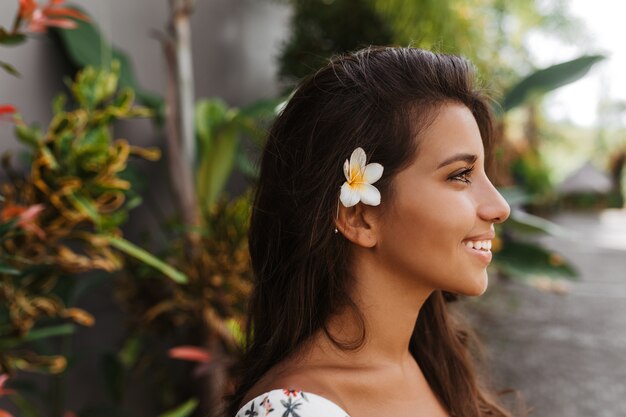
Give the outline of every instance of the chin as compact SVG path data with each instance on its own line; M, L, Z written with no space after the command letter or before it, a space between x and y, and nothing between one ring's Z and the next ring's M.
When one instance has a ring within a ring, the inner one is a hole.
M487 289L488 285L488 277L486 271L483 276L477 277L471 281L472 285L458 290L457 293L467 296L479 296L485 293Z

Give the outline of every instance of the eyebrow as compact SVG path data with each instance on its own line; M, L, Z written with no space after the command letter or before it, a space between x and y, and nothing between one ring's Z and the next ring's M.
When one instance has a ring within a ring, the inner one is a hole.
M464 153L460 153L452 156L448 158L438 165L437 169L438 169L458 161L463 161L472 164L477 161L477 156L473 154Z

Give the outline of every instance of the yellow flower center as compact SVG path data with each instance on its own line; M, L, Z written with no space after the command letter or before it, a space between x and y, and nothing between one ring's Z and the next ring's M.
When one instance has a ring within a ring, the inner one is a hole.
M364 182L364 175L362 170L357 166L350 168L350 178L347 183L351 186Z

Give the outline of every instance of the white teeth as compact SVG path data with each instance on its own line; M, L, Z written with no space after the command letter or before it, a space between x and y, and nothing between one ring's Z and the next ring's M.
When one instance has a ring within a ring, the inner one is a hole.
M483 241L467 241L465 242L465 246L471 249L479 250L483 250L487 251L491 250L492 244L491 240L485 240Z

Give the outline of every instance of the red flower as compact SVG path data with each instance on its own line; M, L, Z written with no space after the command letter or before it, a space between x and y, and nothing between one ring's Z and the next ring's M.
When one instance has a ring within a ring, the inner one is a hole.
M0 105L0 120L13 120L14 114L18 111L15 107L11 105L6 104L4 105Z
M168 353L171 358L197 362L203 363L207 363L211 360L211 355L209 351L205 349L199 347L191 346L180 346L169 349Z
M0 397L1 397L5 395L11 395L15 393L13 390L8 389L4 388L4 384L5 384L9 377L7 374L0 374ZM12 414L3 409L0 409L0 417L14 417Z
M37 216L44 208L44 206L40 204L33 205L29 207L25 207L8 203L0 211L0 221L7 221L18 217L17 225L27 231L34 233L41 239L45 239L45 232L34 222Z
M4 104L6 105L0 105L0 116L7 114L14 114L17 110L14 106Z
M76 19L87 21L88 17L82 13L74 9L64 7L60 7L66 0L48 0L48 3L43 7L38 4L36 0L20 0L19 17L26 22L28 31L41 33L46 31L48 27L57 27L67 29L72 29L77 27L76 21L68 18L72 17Z
M0 374L0 397L1 397L5 395L11 395L15 393L13 390L8 389L4 388L4 385L9 378L10 377L6 374Z

